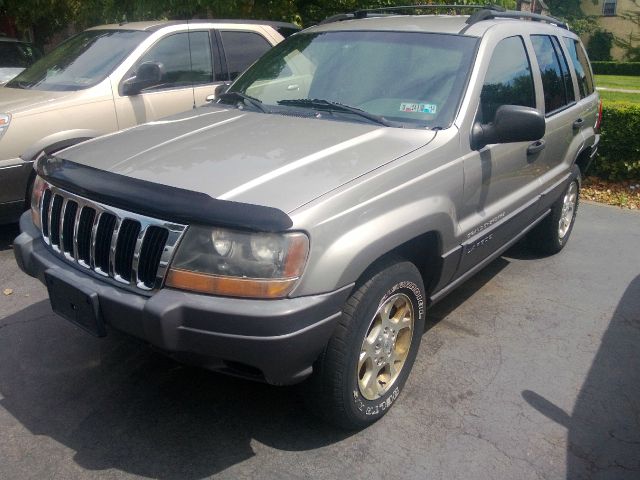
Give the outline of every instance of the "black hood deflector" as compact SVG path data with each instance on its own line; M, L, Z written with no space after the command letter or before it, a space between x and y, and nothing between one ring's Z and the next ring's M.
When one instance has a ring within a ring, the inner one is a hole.
M285 231L293 225L291 218L283 211L270 207L215 199L203 193L150 182L98 169L53 156L41 156L36 165L37 174L53 185L83 197L121 209L160 219L183 224L195 224L235 228L244 230L274 232Z

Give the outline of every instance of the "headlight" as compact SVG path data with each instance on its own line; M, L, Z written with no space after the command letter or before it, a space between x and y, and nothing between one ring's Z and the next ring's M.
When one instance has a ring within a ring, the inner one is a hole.
M286 296L294 287L304 268L309 250L309 238L303 233L298 232L284 233L258 233L244 232L226 229L190 226L179 246L167 276L166 285L170 287L204 293L228 296L255 298L280 298Z
M40 176L36 176L34 182L32 190L31 203L31 210L33 223L40 229L42 228L41 221L41 217L40 206L43 193L45 189L46 185L44 181Z
M11 115L9 114L0 114L0 138L2 137L8 128L11 121Z

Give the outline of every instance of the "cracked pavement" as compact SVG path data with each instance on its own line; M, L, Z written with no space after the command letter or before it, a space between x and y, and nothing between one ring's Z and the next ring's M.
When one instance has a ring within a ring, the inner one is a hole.
M94 339L51 313L44 286L19 271L8 248L16 227L0 227L0 478L95 478L228 479L263 478L292 479L323 478L510 479L640 479L640 213L592 204L582 204L570 244L557 256L536 259L523 245L516 246L428 312L429 323L414 369L396 405L382 421L359 433L343 433L321 423L305 410L296 388L278 388L230 378L176 363L130 338L112 331L105 340Z

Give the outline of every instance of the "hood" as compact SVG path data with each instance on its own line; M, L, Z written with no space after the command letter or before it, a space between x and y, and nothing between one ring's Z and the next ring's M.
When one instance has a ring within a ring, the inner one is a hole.
M2 87L0 90L0 113L10 113L14 116L50 104L75 92L53 91L43 91L30 89L26 89Z
M288 212L380 166L423 146L434 138L435 133L430 131L390 128L367 124L259 113L213 107L205 107L168 120L154 122L92 140L60 152L58 156L73 162L155 183L201 192L218 199L269 206Z
M0 84L4 84L16 76L25 69L21 67L4 67L0 69Z

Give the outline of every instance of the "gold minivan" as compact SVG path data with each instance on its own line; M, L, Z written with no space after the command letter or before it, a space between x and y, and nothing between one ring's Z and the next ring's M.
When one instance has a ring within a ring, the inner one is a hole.
M279 22L243 20L190 20L141 22L107 25L91 28L67 40L0 89L0 224L16 221L25 208L32 180L32 162L42 152L51 153L83 141L203 105L212 98L216 85L230 82L270 48L298 29L295 25Z

